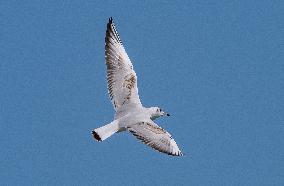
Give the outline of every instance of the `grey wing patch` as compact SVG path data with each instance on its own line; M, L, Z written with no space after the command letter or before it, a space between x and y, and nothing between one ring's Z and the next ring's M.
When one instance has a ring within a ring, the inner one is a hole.
M131 132L136 138L140 140L145 144L160 152L175 156L181 156L183 155L179 149L176 143L169 133L165 130L157 125L157 124L149 122L140 122L127 128L129 132Z
M130 100L132 92L134 91L132 91L135 87L136 83L136 79L135 75L131 74L129 74L125 76L124 79L123 88L124 86L127 90L127 94L125 98L124 99L123 104L124 104L128 101Z
M154 125L150 123L146 122L143 122L139 125L144 125L146 128L156 134L167 134L167 132L162 128L157 125Z

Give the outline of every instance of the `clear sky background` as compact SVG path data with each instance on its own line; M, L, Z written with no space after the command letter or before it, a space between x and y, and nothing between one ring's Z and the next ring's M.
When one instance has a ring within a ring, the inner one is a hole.
M175 3L166 3L162 1L76 1L11 1L0 1L0 149L0 185L151 185L284 185L284 54L284 1L175 1ZM114 112L107 93L104 54L104 41L106 25L109 16L113 16L119 33L138 76L138 82L140 97L145 106L159 106L172 115L160 119L156 122L171 133L186 156L180 158L165 155L152 150L127 133L116 134L102 143L94 142L90 130L112 121Z

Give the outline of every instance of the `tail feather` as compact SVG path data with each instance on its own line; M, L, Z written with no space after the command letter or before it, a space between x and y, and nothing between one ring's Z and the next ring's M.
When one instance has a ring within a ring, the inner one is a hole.
M92 132L93 137L98 141L102 141L100 136L99 136L97 132L96 133L94 129Z
M93 130L92 133L93 137L98 141L102 141L106 139L115 133L119 130L118 123L117 121L114 121L108 124Z

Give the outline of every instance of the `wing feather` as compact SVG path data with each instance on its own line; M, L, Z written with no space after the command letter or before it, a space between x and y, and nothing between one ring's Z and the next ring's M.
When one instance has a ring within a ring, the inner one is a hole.
M181 151L179 149L175 141L168 132L153 122L149 121L145 122L140 122L127 128L129 132L131 132L136 138L140 140L147 145L160 152L175 156L181 156L183 155Z
M122 42L117 32L112 18L110 18L107 27L105 41L105 55L107 70L107 76L108 90L110 98L116 111L120 110L124 106L131 104L142 106L139 98L137 84L137 77L132 64L122 44Z

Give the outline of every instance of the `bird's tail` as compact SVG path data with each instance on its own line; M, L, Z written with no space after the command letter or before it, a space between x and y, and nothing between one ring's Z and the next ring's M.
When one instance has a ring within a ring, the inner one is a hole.
M118 120L117 122L116 120L112 122L99 128L94 129L92 132L93 137L98 141L102 141L106 139L115 133L119 130L118 124Z

